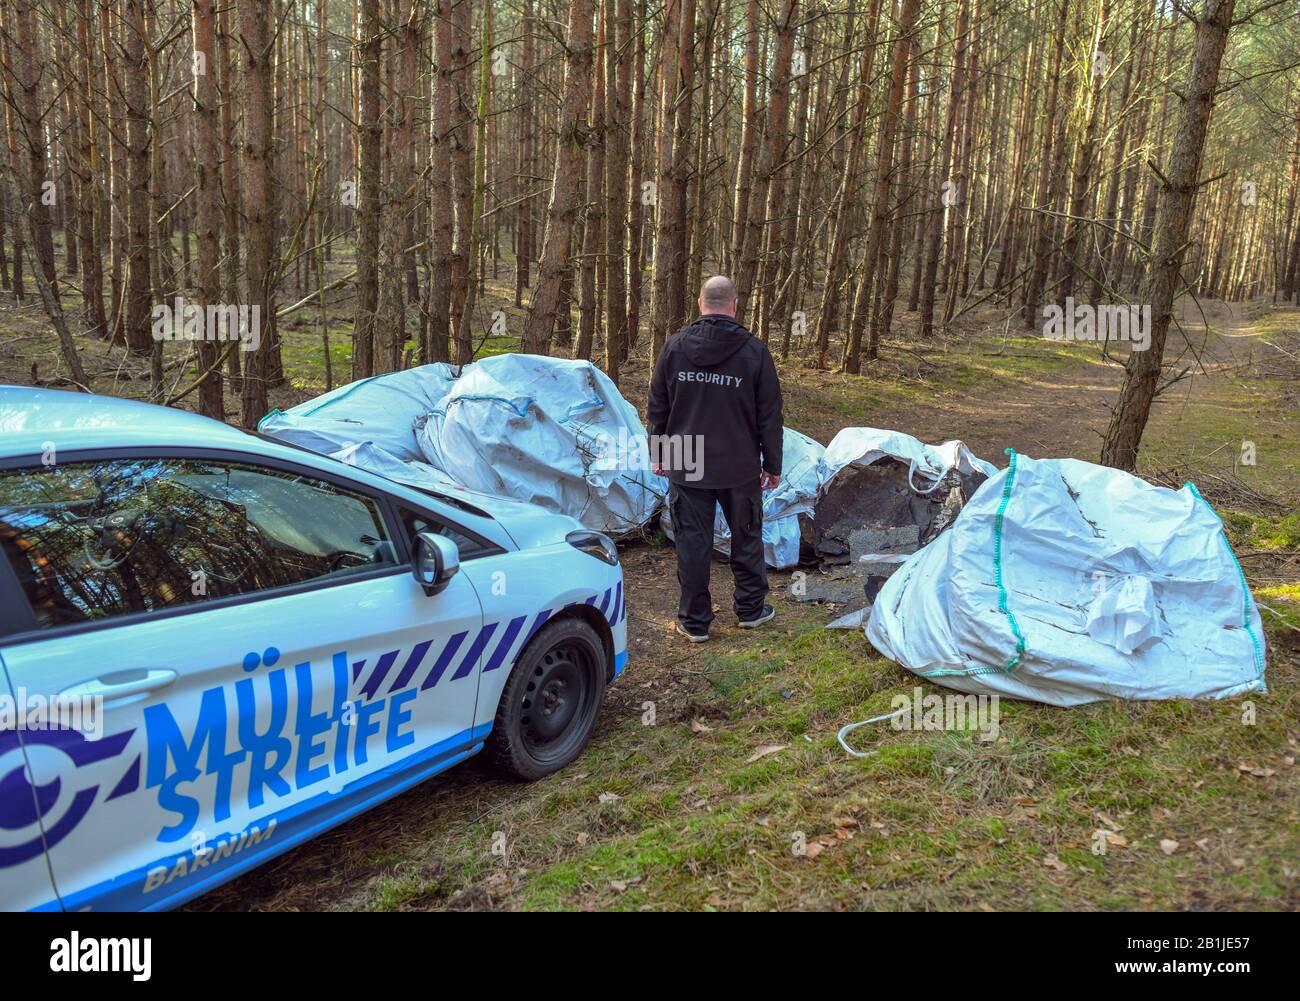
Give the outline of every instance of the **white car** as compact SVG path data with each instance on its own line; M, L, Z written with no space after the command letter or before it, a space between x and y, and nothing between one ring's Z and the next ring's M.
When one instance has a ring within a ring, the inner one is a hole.
M0 387L0 875L0 906L10 909L156 909L176 906L478 752L520 779L539 779L577 758L593 730L607 684L621 673L627 658L625 591L615 545L572 519L520 502L463 491L433 494L188 413L119 399L18 387Z

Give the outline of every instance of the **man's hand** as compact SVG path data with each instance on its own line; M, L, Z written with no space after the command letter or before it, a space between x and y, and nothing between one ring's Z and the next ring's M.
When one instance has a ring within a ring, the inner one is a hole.
M652 464L652 472L657 476L661 476L661 477L665 475L664 470L662 466L658 464Z
M769 490L774 489L779 486L781 478L779 474L770 474L764 471L760 477L760 485L762 490Z

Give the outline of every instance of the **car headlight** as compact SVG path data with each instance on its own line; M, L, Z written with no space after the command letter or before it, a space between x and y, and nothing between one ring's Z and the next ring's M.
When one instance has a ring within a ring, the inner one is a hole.
M607 536L599 532L582 530L571 532L566 535L566 541L574 547L610 565L618 565L618 553L615 543Z

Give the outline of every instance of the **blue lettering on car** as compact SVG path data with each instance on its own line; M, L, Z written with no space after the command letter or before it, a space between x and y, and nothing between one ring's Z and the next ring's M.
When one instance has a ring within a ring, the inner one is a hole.
M143 757L145 788L157 790L157 803L172 819L159 829L156 840L167 845L192 835L205 805L186 788L204 775L217 776L210 808L214 825L230 820L237 768L248 767L246 801L250 810L345 773L369 760L373 739L380 738L388 754L410 747L415 741L409 704L424 690L469 676L481 658L486 673L510 662L555 612L547 608L533 615L484 624L471 644L465 631L448 637L430 660L436 640L419 641L403 657L400 648L380 655L367 675L365 660L350 661L345 650L331 656L331 690L321 706L310 662L267 670L234 683L234 719L227 689L220 685L203 691L189 735L166 702L144 707L145 751L131 762L104 802L138 790ZM0 847L0 869L23 863L62 841L85 819L101 796L98 783L76 791L63 815L53 822L47 813L59 798L59 779L35 789L21 766L0 777L0 828L17 831L45 820L46 830L19 844ZM74 730L28 731L23 741L54 746L65 753L78 768L122 755L135 733L135 728L93 740ZM627 616L621 583L581 602L601 610L612 627ZM248 673L278 663L277 649L249 652L241 662ZM0 733L0 753L18 747L17 733ZM297 706L289 733L288 702L292 684ZM257 713L269 706L269 718L262 732L257 731ZM375 699L397 663L402 663L382 698ZM351 689L366 675L355 698Z

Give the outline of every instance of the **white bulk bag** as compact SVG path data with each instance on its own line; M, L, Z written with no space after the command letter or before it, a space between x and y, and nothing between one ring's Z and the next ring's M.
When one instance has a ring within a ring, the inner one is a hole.
M439 407L457 379L458 368L447 363L435 363L358 380L297 405L286 411L273 410L257 423L260 432L323 454L332 454L350 447L368 443L401 461L426 460L417 442L414 425L418 419Z
M977 472L990 476L997 472L996 467L974 455L964 443L958 440L947 441L939 445L929 445L910 435L896 431L866 427L850 427L840 430L826 447L820 479L823 487L827 486L836 473L848 465L869 465L887 456L909 464L909 476L914 490L924 493L954 467L962 476Z
M981 486L948 530L908 559L882 588L864 632L881 653L921 676L961 691L1031 699L1065 707L1105 699L1221 698L1264 689L1265 646L1260 616L1218 517L1190 483L1179 491L1155 486L1127 473L1073 459L1035 460L1008 452L1013 462Z
M647 434L634 407L626 401L606 375L590 362L511 353L490 357L467 366L441 402L415 432L424 459L469 489L521 499L579 519L585 526L617 536L630 533L650 521L667 489L667 481L651 473Z

